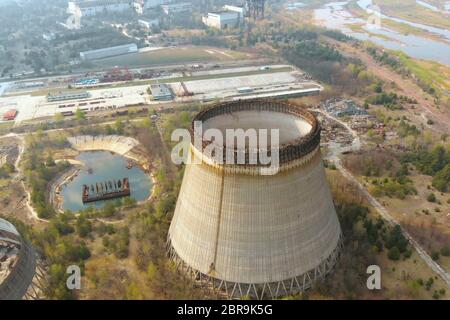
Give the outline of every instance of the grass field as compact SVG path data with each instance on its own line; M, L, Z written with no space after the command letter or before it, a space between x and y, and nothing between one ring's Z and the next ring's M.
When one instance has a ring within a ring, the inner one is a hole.
M224 49L218 49L206 47L173 47L133 54L130 54L114 57L98 60L91 62L97 67L109 67L120 66L139 67L157 65L196 62L231 61L230 60L244 59L249 57L245 53Z
M419 79L424 82L432 85L441 91L443 90L450 91L450 67L431 61L420 60L414 59L410 57L402 52L395 51L395 53L406 67Z
M435 12L422 6L417 4L415 0L398 0L394 1L390 0L373 0L374 4L378 5L383 13L389 16L397 17L403 19L413 22L420 23L437 27L441 28L450 29L450 22L447 17L443 14L439 12Z

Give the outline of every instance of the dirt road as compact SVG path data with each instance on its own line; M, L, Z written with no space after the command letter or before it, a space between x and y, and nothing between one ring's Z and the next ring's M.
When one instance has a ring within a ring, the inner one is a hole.
M358 188L384 220L393 225L400 225L403 234L409 241L411 245L417 252L421 258L433 271L443 279L450 289L450 274L431 258L425 250L421 246L400 224L395 218L390 215L388 211L377 199L373 197L363 185L342 165L340 157L344 149L337 146L332 150L330 150L330 155L329 160L335 164L337 170L347 179L357 186ZM351 133L354 138L351 148L354 151L358 151L361 146L361 142L357 133L353 130L344 122L321 110L319 112L342 125Z
M345 43L329 40L332 44L337 46L342 51L349 56L354 57L359 59L367 66L368 70L381 79L388 82L394 82L404 96L417 100L419 106L426 115L428 119L432 119L435 124L429 129L433 129L442 133L449 133L450 123L449 116L440 111L429 102L433 101L433 97L427 94L411 79L405 78L388 67L384 66L377 62L363 49L357 48Z

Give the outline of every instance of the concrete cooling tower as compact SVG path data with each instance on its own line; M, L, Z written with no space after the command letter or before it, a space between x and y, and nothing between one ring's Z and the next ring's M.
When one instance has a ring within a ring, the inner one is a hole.
M331 193L327 183L320 150L320 126L314 115L292 104L280 101L262 100L250 100L221 103L199 113L193 121L202 121L203 132L209 128L215 128L225 133L227 129L279 129L279 169L274 175L261 174L262 163L249 163L251 148L240 149L233 147L233 153L245 152L245 163L231 164L220 162L217 158L205 156L203 149L215 141L202 137L201 146L195 143L195 134L191 134L190 154L191 164L186 164L183 180L168 236L167 247L169 257L175 261L177 268L204 285L229 298L247 296L258 299L276 298L303 291L308 288L317 280L322 279L332 270L342 246L340 225L334 207ZM225 155L228 146L222 145Z
M17 300L32 297L27 292L30 287L32 287L32 282L35 275L36 267L36 261L34 249L30 243L21 237L19 233L13 225L7 221L0 218L0 300Z

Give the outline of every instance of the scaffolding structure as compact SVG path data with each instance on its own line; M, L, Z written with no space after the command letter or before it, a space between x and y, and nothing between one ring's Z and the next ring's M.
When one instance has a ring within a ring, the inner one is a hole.
M39 299L42 295L45 279L44 277L45 273L42 262L39 258L34 248L29 241L21 237L13 225L3 219L0 219L0 238L4 243L8 243L9 246L13 245L18 248L17 259L10 272L0 285L0 300Z

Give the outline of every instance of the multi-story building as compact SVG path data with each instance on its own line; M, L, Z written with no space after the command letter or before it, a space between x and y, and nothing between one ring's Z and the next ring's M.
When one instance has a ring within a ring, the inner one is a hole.
M181 2L177 3L165 4L161 6L165 14L169 15L178 13L183 12L191 11L192 9L192 4L188 2Z
M127 0L76 0L68 2L68 12L81 12L81 16L84 17L95 16L95 15L107 12L121 12L132 9L131 1Z
M208 26L213 28L222 29L231 28L235 27L239 24L240 16L239 12L229 11L221 11L219 12L210 12L202 18L203 23Z
M143 14L145 10L153 9L165 4L172 2L172 0L134 0L133 6L134 6L135 11L141 14Z

